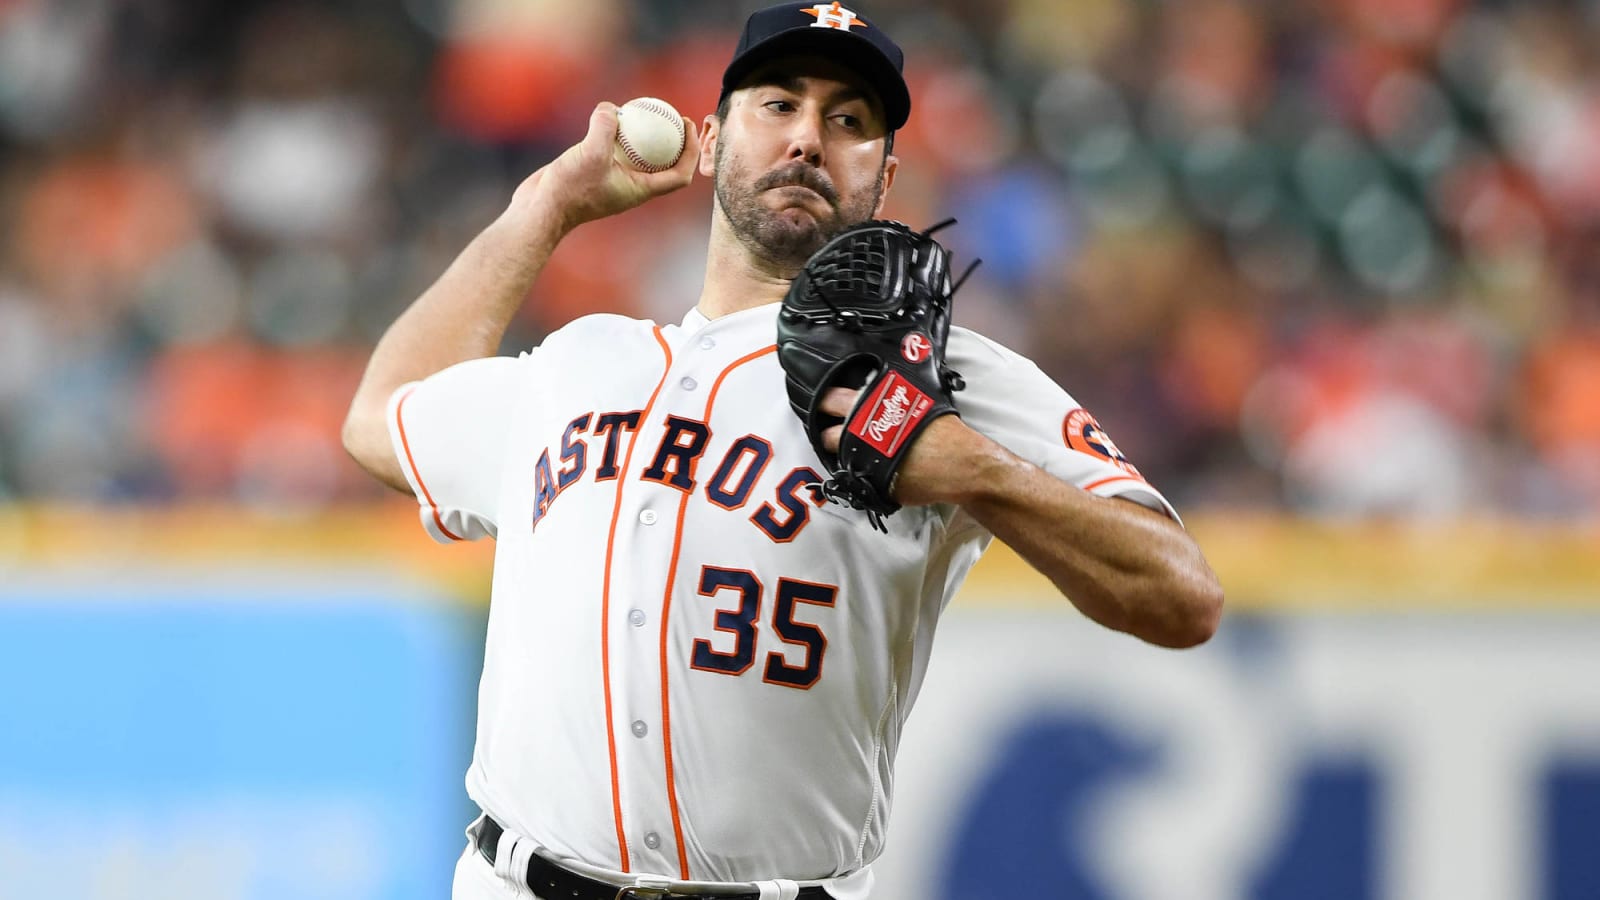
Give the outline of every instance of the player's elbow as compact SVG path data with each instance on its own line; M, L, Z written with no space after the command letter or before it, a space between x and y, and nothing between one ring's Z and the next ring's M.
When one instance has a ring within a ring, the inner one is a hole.
M409 493L410 490L388 437L387 425L381 412L375 411L358 396L348 412L341 429L341 441L348 455L363 469L380 481L397 490Z
M1140 637L1153 644L1174 649L1183 649L1198 646L1210 640L1220 625L1224 600L1222 587L1208 567L1202 567L1204 571L1188 571L1177 573L1159 589L1159 598L1149 605L1157 614L1151 617Z
M341 430L341 442L347 454L359 465L364 469L368 468L364 458L366 454L366 438L364 426L357 405L352 405L343 422Z

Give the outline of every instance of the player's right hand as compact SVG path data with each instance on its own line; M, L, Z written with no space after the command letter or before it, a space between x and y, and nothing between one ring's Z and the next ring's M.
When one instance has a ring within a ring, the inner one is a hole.
M590 116L588 132L583 139L563 152L560 156L528 177L517 189L513 204L526 204L545 215L552 216L563 234L588 221L626 211L652 198L682 188L691 182L699 154L699 136L695 125L685 118L685 147L676 165L660 172L646 173L619 162L613 152L618 119L618 107L610 102L600 102Z

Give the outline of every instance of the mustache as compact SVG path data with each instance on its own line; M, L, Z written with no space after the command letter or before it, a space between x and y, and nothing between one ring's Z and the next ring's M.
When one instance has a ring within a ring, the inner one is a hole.
M798 186L807 188L817 193L832 206L837 206L837 194L826 174L814 167L803 163L795 163L789 166L769 173L761 177L755 186L759 192L786 186Z

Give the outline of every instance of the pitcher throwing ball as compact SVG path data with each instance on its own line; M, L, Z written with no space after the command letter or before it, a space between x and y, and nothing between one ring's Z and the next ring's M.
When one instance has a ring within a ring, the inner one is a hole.
M469 796L481 807L455 875L456 900L670 897L865 899L892 814L892 768L903 724L919 691L940 614L992 537L1008 543L1093 621L1167 647L1198 645L1216 629L1223 597L1214 574L1168 504L1069 395L1021 355L948 322L959 279L934 233L874 220L897 176L892 137L911 112L900 48L860 11L837 3L764 8L750 16L724 75L718 110L687 130L683 156L668 169L647 173L616 158L617 107L600 102L583 139L522 183L505 211L391 327L375 350L344 427L347 449L374 476L418 498L423 525L437 541L498 540ZM494 357L505 329L554 248L573 229L683 187L697 170L716 186L704 287L676 324L586 315L515 358Z

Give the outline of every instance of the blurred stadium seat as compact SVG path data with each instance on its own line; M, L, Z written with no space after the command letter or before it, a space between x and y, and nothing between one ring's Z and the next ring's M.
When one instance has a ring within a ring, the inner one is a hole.
M1456 0L1154 3L1108 0L917 3L887 0L870 9L904 35L918 111L897 146L906 163L890 212L916 222L957 213L957 251L987 257L957 316L1028 353L1094 411L1148 476L1182 504L1361 516L1497 511L1537 517L1592 517L1600 507L1594 372L1600 363L1600 99L1593 4L1499 4ZM575 138L593 100L661 94L696 118L709 112L731 22L750 2L503 4L466 0L119 4L0 4L0 343L0 492L22 499L281 502L311 507L376 496L377 489L346 471L261 475L262 446L308 455L308 468L349 469L327 429L375 335L497 209L515 182ZM703 185L576 236L558 255L507 344L522 345L593 309L674 318L694 299L709 189ZM278 413L286 378L308 413L289 426ZM640 233L680 235L616 250Z

